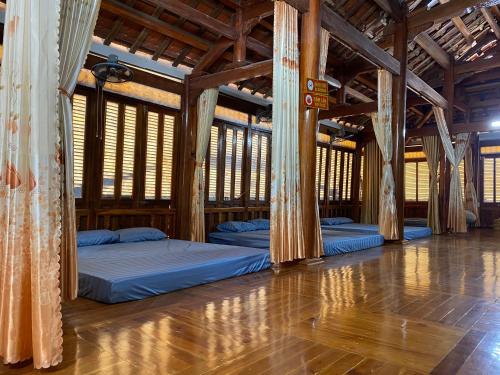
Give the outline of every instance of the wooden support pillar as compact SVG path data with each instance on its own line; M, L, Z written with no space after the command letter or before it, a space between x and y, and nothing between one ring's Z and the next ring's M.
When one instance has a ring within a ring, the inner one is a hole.
M321 19L320 4L320 0L309 0L309 11L302 16L302 24L300 52L300 87L299 128L299 144L301 185L304 240L306 247L306 258L313 258L318 253L317 249L311 248L317 243L316 239L319 235L317 231L315 207L316 201L316 139L318 115L318 109L309 109L305 107L303 99L303 93L308 78L319 79L320 35L320 25Z
M443 233L447 232L448 210L449 203L450 173L450 168L451 166L445 154L444 149L441 142L440 149L440 182L439 187L441 228ZM454 92L455 70L454 58L450 56L450 68L444 71L444 80L443 93L448 102L448 108L445 112L445 116L448 129L451 130L453 123ZM450 136L452 133L450 130Z
M190 240L191 216L192 188L194 176L196 149L197 119L197 99L200 93L199 91L192 91L190 87L190 76L186 75L184 82L184 93L182 97L181 105L182 117L180 130L178 134L179 138L179 145L178 158L179 172L178 174L175 206L176 210L176 237L185 240Z
M237 32L237 38L234 44L233 63L244 63L246 59L246 45L247 37L246 33L244 29L243 13L241 9L238 9L236 15L236 22L235 24Z
M404 157L405 149L406 106L407 88L407 41L408 33L407 18L405 14L403 20L396 25L396 30L394 38L394 56L400 63L400 72L399 76L394 76L392 90L392 136L393 146L392 165L395 183L395 194L398 232L400 241L404 240L404 208L405 204L404 187L404 175L405 161Z

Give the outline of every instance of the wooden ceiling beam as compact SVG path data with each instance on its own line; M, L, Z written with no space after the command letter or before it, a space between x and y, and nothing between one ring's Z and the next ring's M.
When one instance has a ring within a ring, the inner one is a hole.
M399 74L399 62L388 53L379 47L353 26L342 17L326 6L323 6L322 11L322 25L334 38L339 40L344 43L367 59L380 67L385 69L394 74Z
M345 104L334 106L331 110L319 112L319 120L329 119L337 117L344 117L361 115L365 115L374 112L378 110L378 102L372 100L369 102L351 105ZM429 103L422 98L416 97L407 98L407 107L411 107L419 105L424 105Z
M449 69L450 65L450 60L451 56L436 42L425 32L422 32L415 37L415 42L425 51L444 69Z
M473 35L463 21L461 17L457 16L451 19L454 25L457 29L463 36L466 42L469 46L473 44L474 40L474 36Z
M447 3L439 5L428 10L425 7L415 11L408 19L408 28L411 30L428 24L431 25L437 22L443 22L455 16L458 16L462 14L466 8L478 6L485 1L483 0L454 0Z
M453 135L461 133L478 132L489 132L497 129L492 128L491 123L494 119L488 119L483 121L460 123L454 123L449 127L450 135ZM415 128L407 129L406 134L406 138L411 138L427 136L436 135L440 135L436 126L424 126L420 128Z
M346 44L356 52L360 54L370 61L382 68L394 74L399 74L399 62L389 54L378 46L340 16L328 7L323 6L322 11L322 26L331 33L333 37ZM430 86L410 70L407 71L408 86L417 93L427 99L431 103L443 108L447 108L447 101Z
M428 10L424 7L413 12L409 18L408 16L408 32L410 40L420 33L430 28L434 23L443 22L452 18L460 16L466 8L478 6L485 1L483 0L454 0L449 2L439 5ZM393 37L395 29L395 24L389 24L384 31L384 39L377 44L383 48L390 48L393 44Z
M249 22L255 20L258 22L262 19L267 17L273 15L274 11L274 1L265 0L256 4L242 8L243 20L245 22Z
M446 99L429 85L414 73L410 70L407 70L407 77L408 85L414 92L423 97L427 100L432 104L440 107L445 109L448 107L448 103Z
M464 37L468 45L472 44L474 40L474 38L472 34L467 27L459 15L451 18L452 22L457 29ZM439 0L441 4L445 4L449 2L449 0Z
M195 35L189 33L179 27L167 23L131 7L123 4L115 0L103 0L101 4L101 9L111 12L115 15L131 21L142 26L155 31L164 35L183 42L201 50L206 51L211 47L211 44L205 40Z
M391 15L391 17L397 21L401 20L403 16L403 13L400 1L396 0L374 0L375 3L386 12Z
M205 71L211 66L224 54L227 49L233 45L233 41L224 38L224 39L214 44L207 53L203 55L203 56L193 69L193 73L196 72L200 72Z
M348 86L345 86L345 94L350 96L362 102L366 103L373 102L373 99L370 98L357 90L354 89Z
M151 3L161 7L168 11L188 20L205 28L216 35L221 35L229 39L235 40L238 37L235 29L232 25L228 25L221 21L184 3L184 2L177 0L147 0Z
M496 38L500 40L500 28L495 18L490 10L486 8L481 8L481 13L482 11L483 16L494 33L496 37Z
M455 73L457 76L468 73L476 73L491 70L500 67L500 53L498 53L493 55L490 59L477 59L471 62L469 62L455 65Z
M326 111L320 111L318 119L321 120L334 118L339 117L344 117L360 115L372 113L377 111L377 102L371 101L372 102L351 105L343 104L335 106L333 109Z
M272 74L273 66L273 61L271 59L260 62L244 66L207 75L198 76L190 78L190 87L193 89L200 89L200 90L217 87L231 83L242 81L248 79L255 78Z

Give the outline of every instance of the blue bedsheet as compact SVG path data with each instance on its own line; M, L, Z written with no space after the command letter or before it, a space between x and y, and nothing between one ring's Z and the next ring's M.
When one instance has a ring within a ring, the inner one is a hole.
M79 292L80 296L107 303L113 303L136 300L176 290L262 270L270 268L270 258L267 250L209 244L177 240L163 240L131 243L121 243L84 247L78 248L79 262Z
M329 226L322 226L323 229L329 229L339 231L343 231L363 233L378 233L379 229L379 225L370 224L350 223L348 224L344 224ZM424 227L404 226L404 240L411 240L428 237L432 235L432 230L428 227Z
M331 256L381 246L384 242L383 236L376 233L364 233L329 230L323 230L323 237L324 251L326 256ZM214 232L209 234L209 242L220 244L245 246L268 249L270 245L270 235L269 230L258 230L260 231L238 232Z

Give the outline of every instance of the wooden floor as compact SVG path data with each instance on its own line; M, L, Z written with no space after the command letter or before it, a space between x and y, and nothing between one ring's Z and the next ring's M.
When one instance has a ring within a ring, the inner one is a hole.
M64 363L51 372L66 374L275 374L416 374L432 372L442 374L500 374L500 290L500 235L490 230L478 230L472 234L457 236L440 236L403 245L391 245L343 256L331 257L322 265L289 267L276 275L269 271L223 281L137 302L114 305L105 305L81 299L65 307ZM30 365L20 368L0 367L0 374L23 374L32 372Z

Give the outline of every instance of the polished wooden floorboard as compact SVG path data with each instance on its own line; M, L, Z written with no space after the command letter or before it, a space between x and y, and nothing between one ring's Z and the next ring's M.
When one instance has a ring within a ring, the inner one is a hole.
M500 234L491 230L477 230L466 235L444 235L400 245L394 244L347 255L328 258L320 265L308 266L300 265L284 268L277 274L267 271L176 292L142 301L113 305L105 305L82 299L64 306L64 363L49 372L60 374L296 374L500 374ZM34 372L30 363L23 367L0 367L0 374L26 374Z

